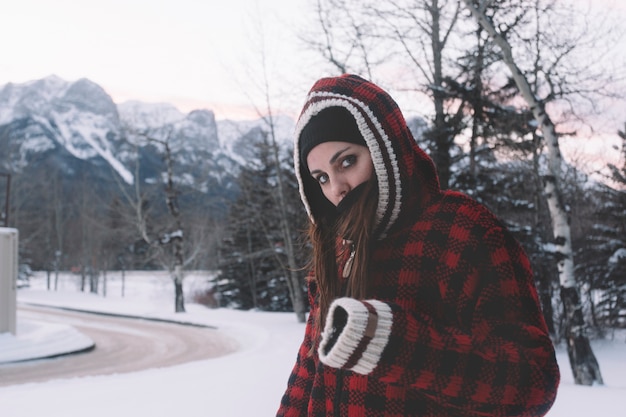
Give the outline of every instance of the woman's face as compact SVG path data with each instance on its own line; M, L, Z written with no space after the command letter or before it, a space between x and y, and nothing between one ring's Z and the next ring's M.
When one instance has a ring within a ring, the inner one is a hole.
M347 193L359 185L372 178L375 171L368 147L347 142L334 141L332 142L324 142L314 147L307 156L307 163L312 177L318 182L325 197L333 204L337 206Z

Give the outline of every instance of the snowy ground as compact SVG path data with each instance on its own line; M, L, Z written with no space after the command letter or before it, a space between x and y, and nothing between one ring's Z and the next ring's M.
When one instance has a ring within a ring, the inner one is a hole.
M230 417L273 416L276 411L304 331L304 325L297 323L293 313L244 312L225 309L209 309L187 301L185 314L173 314L173 290L168 278L158 274L135 274L128 275L123 299L118 279L110 274L106 296L77 292L76 276L63 276L57 291L45 291L45 275L37 275L32 281L31 288L18 290L18 303L33 303L149 317L155 317L214 325L228 335L237 339L242 347L237 353L219 358L195 362L169 368L155 369L129 374L87 377L18 385L0 388L0 416L15 417L110 417L143 416L160 417L183 416L188 417L201 416ZM558 348L558 358L561 366L562 380L557 400L548 417L623 417L626 388L626 343L621 332L611 341L600 341L592 343L605 381L605 386L583 387L574 385L564 348ZM0 334L0 362L49 354L51 350L73 350L88 341L72 327L21 321L18 314L17 335ZM187 279L186 293L191 293L204 277L197 276Z

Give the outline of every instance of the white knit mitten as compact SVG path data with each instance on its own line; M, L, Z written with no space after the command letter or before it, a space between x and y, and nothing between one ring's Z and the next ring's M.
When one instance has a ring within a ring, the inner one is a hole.
M386 303L376 300L367 300L361 301L351 298L338 298L330 306L318 351L320 359L326 365L337 368L346 368L360 374L368 374L376 367L390 336L393 319L390 307Z

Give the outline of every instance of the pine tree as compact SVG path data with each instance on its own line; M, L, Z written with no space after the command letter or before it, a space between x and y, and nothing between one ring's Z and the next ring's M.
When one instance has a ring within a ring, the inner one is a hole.
M253 158L241 170L238 178L239 196L231 206L227 222L226 236L220 248L221 274L215 279L221 305L244 309L253 308L274 311L289 311L293 309L292 300L288 295L291 291L289 280L290 269L287 264L285 243L281 222L286 221L292 224L305 218L301 209L295 209L297 201L297 187L293 173L275 163L272 145L263 131L259 129L249 134L248 146L252 149ZM278 191L277 170L282 169L281 174L289 192L286 197L291 204L279 211L277 196ZM292 230L300 231L302 228L292 227ZM283 212L287 214L288 218L282 219Z
M626 327L626 130L617 132L622 139L621 166L610 164L611 178L615 187L599 184L596 189L586 191L584 195L585 207L588 211L585 216L590 219L590 223L584 233L580 251L576 254L579 266L577 270L578 278L587 283L590 297L589 306L594 324L601 329Z

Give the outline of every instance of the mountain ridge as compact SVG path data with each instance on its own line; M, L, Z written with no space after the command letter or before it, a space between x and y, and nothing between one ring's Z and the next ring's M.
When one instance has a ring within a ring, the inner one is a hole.
M71 82L52 74L42 79L21 83L8 83L0 87L0 140L5 142L5 151L0 151L0 169L9 172L21 172L32 158L48 152L59 153L62 149L74 157L86 161L102 159L127 183L133 183L133 150L139 143L148 134L157 141L167 141L184 165L206 162L208 166L213 165L214 180L222 182L227 170L230 176L236 176L239 166L247 162L241 151L241 142L251 132L264 130L264 119L239 121L227 120L216 121L214 112L209 109L195 109L185 114L170 103L148 103L137 100L131 100L116 104L101 86L85 77ZM283 145L289 144L294 121L286 117L279 117L275 127L278 133L277 140ZM199 182L198 189L206 188Z

